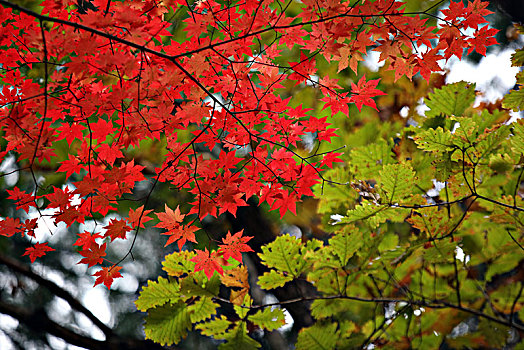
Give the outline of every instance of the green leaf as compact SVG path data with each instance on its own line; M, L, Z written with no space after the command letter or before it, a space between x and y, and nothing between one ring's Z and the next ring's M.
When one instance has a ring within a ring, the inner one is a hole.
M471 106L475 99L475 84L469 84L466 82L462 81L452 84L448 84L428 95L428 98L425 99L425 103L430 110L425 112L426 117L434 117L439 115L454 116L463 116L466 109Z
M357 206L353 209L347 211L346 216L341 219L337 224L352 223L359 220L370 220L370 224L377 226L381 223L385 222L388 218L388 215L384 213L389 207L385 205L375 205L371 203L364 203L361 205Z
M452 135L450 131L444 131L440 126L436 129L429 129L416 134L413 138L419 149L426 151L441 152L445 152L450 151L454 149L453 145L451 141Z
M329 240L329 244L328 248L337 256L341 263L339 267L345 267L355 252L361 248L363 244L363 239L362 234L356 227L350 232L344 231L336 234Z
M144 328L146 339L149 339L162 345L169 345L178 343L181 339L186 337L187 333L187 330L191 328L191 321L188 312L187 305L182 302L175 304L167 304L163 306L151 309L148 312Z
M226 333L225 338L227 342L223 344L220 344L219 349L224 350L248 350L257 349L262 346L256 341L248 336L245 322L242 322L230 331Z
M220 305L213 302L211 298L207 297L202 297L193 304L188 306L188 310L190 317L192 323L196 323L207 319L216 314L216 310Z
M195 328L200 330L203 335L217 338L218 339L223 339L225 336L227 330L233 323L226 318L225 316L221 315L220 318L216 318L212 320L202 323L197 324Z
M518 50L517 50L513 53L511 58L512 64L512 66L519 67L524 66L524 49L520 49Z
M234 309L239 318L243 320L247 315L250 310L250 307L252 303L252 298L248 295L246 295L241 305L233 305L233 309Z
M417 249L417 253L421 255L427 263L437 263L448 262L452 261L455 254L455 250L457 249L457 242L441 241L434 241L431 247L425 248L421 247Z
M279 328L285 325L285 316L283 311L279 308L270 309L270 308L266 308L252 315L248 316L248 320L252 322L256 325L267 330L271 331Z
M149 281L147 286L143 288L135 304L138 310L143 311L147 311L148 309L162 305L168 302L175 302L179 300L180 294L180 286L175 282L170 282L170 281L159 276L158 282L153 281Z
M271 268L277 269L278 271L290 274L294 277L298 277L303 272L307 266L307 261L303 257L303 253L305 253L305 248L301 241L293 236L287 235L288 234L277 237L274 241L267 245L262 247L262 253L259 254L263 264Z
M414 192L415 174L410 166L403 164L390 164L385 166L380 173L379 187L386 193L388 203L395 203L399 200L408 196Z
M346 312L350 307L352 301L345 299L318 299L313 301L311 305L311 313L314 318L318 320L334 316L338 314Z
M294 279L292 275L286 275L286 276L281 273L274 270L270 270L269 272L265 272L262 276L259 277L258 281L258 285L263 289L268 290L284 286L284 284Z
M511 145L514 150L518 152L524 152L524 122L521 120L512 124L511 123L512 128L512 132L513 136L510 138L511 142Z
M395 162L391 148L386 141L380 139L375 143L361 147L356 148L350 152L349 167L351 172L354 173L356 178L361 179L374 179L385 164L391 164Z
M338 339L338 332L336 331L337 325L336 323L331 323L326 325L322 325L318 323L314 325L314 326L302 329L299 333L298 338L296 345L296 349L299 350L303 349L308 350L326 350L335 349L335 346Z
M189 274L193 272L195 267L195 263L189 260L195 256L194 252L183 251L181 252L174 252L170 254L165 257L165 261L162 262L163 270L167 272L171 276L178 277L185 274Z
M183 279L180 283L180 292L186 294L190 296L209 297L214 297L218 296L219 289L220 285L220 279L216 273L211 279L207 280L207 277L202 273L200 273Z
M383 237L379 245L379 250L383 252L388 250L392 250L396 249L399 244L399 236L394 233L386 232L388 233L383 234Z
M524 89L519 89L521 90L511 90L510 93L505 96L502 103L502 107L505 108L510 109L516 112L520 110L524 110Z

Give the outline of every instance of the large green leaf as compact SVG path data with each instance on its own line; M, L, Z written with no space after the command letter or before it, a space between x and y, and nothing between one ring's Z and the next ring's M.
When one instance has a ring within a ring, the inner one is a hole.
M296 345L296 350L330 350L335 349L335 346L338 339L338 332L336 331L337 327L336 323L332 323L323 325L318 323L314 325L314 326L302 329L299 333L298 338Z
M337 256L340 263L340 267L345 267L352 256L357 251L362 247L363 241L362 233L355 227L350 233L346 231L339 233L335 234L329 241L329 245L327 249L332 251L335 256Z
M222 315L218 318L215 318L209 321L197 324L195 328L200 330L202 334L206 336L210 336L214 337L218 339L223 339L228 329L233 323L226 318L226 317Z
M252 315L248 316L248 320L252 322L256 325L267 330L271 331L279 328L285 325L285 319L284 312L280 308L276 308L272 309L268 307Z
M258 284L261 288L267 290L276 288L284 286L284 284L294 279L292 275L285 275L281 273L274 270L270 270L269 272L264 272L264 274L259 277Z
M186 337L187 333L187 330L191 328L191 321L186 304L182 302L175 304L168 304L155 308L149 310L144 327L145 334L147 339L150 339L162 345L169 345L178 343L181 339Z
M511 140L511 145L514 150L518 152L524 152L524 123L521 119L520 121L516 122L511 125L512 127L512 133L513 135L510 140Z
M168 302L174 302L180 299L180 286L175 282L170 282L170 281L159 276L158 282L153 281L149 281L147 286L143 288L135 304L138 310L142 311L146 311L151 308L162 305Z
M450 151L454 149L454 145L451 141L452 135L450 131L444 131L440 126L436 129L430 129L417 133L413 138L420 149L425 151L444 152Z
M295 237L286 234L276 238L272 243L262 247L262 253L259 254L263 264L269 267L285 273L297 277L303 272L304 272L307 266L307 260L303 258L303 253L305 253L305 248L301 241Z
M471 106L475 99L475 84L469 84L466 82L462 81L452 84L448 84L439 89L437 89L432 93L425 100L426 105L431 109L424 114L428 117L433 117L441 115L450 116L462 116L467 108Z
M521 90L514 90L510 91L510 93L505 96L502 105L505 108L510 109L516 112L520 110L520 111L524 110L524 89L519 89Z
M216 310L220 305L213 302L211 298L207 297L202 297L192 304L188 306L188 310L190 317L191 321L193 324L207 319L216 314Z
M220 344L219 349L222 350L251 350L260 348L262 346L256 341L248 336L245 322L241 322L225 335L226 343Z
M361 220L368 220L373 226L377 226L381 223L385 222L388 218L388 214L385 212L390 208L386 205L377 205L370 203L364 203L361 205L357 206L353 209L347 211L346 216L341 219L337 224L352 223Z
M164 262L162 262L163 268L170 276L174 276L176 277L193 272L195 267L195 263L189 260L195 256L194 252L183 251L181 252L174 252L166 256Z
M354 149L350 154L349 161L349 165L350 169L358 179L374 179L385 164L391 164L395 162L391 148L385 140L379 140L375 143Z
M410 166L403 164L388 164L381 170L380 175L379 188L384 191L387 197L385 200L389 203L394 203L408 196L414 192L413 190L415 185L415 174Z

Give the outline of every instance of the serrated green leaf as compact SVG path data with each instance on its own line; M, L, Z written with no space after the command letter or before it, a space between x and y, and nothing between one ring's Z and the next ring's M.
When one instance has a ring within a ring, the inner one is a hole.
M274 241L267 245L262 247L262 253L259 254L263 264L271 268L277 269L279 271L292 275L292 277L297 277L304 271L307 266L307 260L302 257L305 252L305 248L302 242L295 237L286 234L278 237Z
M415 174L410 166L403 164L388 164L381 170L380 175L379 188L385 192L389 203L395 203L413 193L415 178Z
M337 224L352 223L359 220L369 220L370 224L377 226L381 223L385 222L388 218L388 215L384 213L389 207L385 205L375 205L371 203L364 203L361 205L357 206L353 209L347 211L346 216L341 219Z
M443 152L453 151L454 147L451 141L452 135L448 130L444 131L440 126L436 129L429 129L416 134L413 138L419 149L426 151Z
M179 276L193 272L195 267L195 263L189 260L195 256L194 252L183 251L181 252L174 252L170 254L165 257L165 261L162 262L163 270L167 272L170 276L179 277Z
M188 310L190 317L192 323L196 323L207 319L216 314L216 310L220 305L213 302L211 298L207 297L202 297L192 304L188 306Z
M202 323L197 324L195 328L200 330L203 335L217 338L218 339L223 339L229 326L233 324L233 322L229 321L225 316L221 315L220 318L216 318L212 320Z
M435 263L448 262L452 260L454 255L457 248L457 242L441 241L435 241L430 247L426 248L421 247L417 251L417 253L422 255L425 261L429 263Z
M511 58L512 64L512 66L517 67L519 67L524 66L524 49L521 49L517 50L513 53Z
M311 313L314 318L318 320L323 319L337 315L337 314L347 312L348 308L350 307L351 301L346 299L318 299L313 301L311 305Z
M226 343L219 345L219 349L224 350L251 350L260 348L262 346L256 341L248 336L245 322L242 322L234 328L225 334Z
M141 311L147 311L148 309L162 305L168 302L175 302L179 300L180 294L180 286L175 282L170 282L170 281L159 276L158 282L153 281L149 281L147 286L142 289L138 298L135 302L137 309Z
M393 153L390 146L383 140L378 140L376 143L356 148L350 152L349 166L350 170L356 178L363 179L374 179L378 174L384 165L394 163Z
M502 103L502 107L505 108L510 109L516 112L520 110L524 110L524 89L519 89L521 90L511 90L504 98Z
M425 103L430 110L424 114L428 117L434 117L439 115L454 116L462 116L467 108L471 106L475 99L475 84L469 84L466 82L462 81L452 84L448 84L439 89L437 89L425 99Z
M208 280L206 276L202 274L195 274L195 275L185 278L180 282L180 292L190 296L197 297L195 296L204 297L214 297L218 296L219 289L220 285L220 279L217 274L213 275L211 279Z
M362 233L355 227L354 232L343 232L335 234L329 241L329 248L339 259L341 263L339 267L345 267L350 259L356 251L360 249L363 243Z
M176 304L168 304L155 308L149 310L144 327L146 338L163 345L169 345L178 343L181 339L186 337L187 333L187 330L191 328L191 321L188 313L187 304L180 302Z
M524 152L524 124L521 120L512 124L511 123L512 128L512 132L513 136L510 139L511 145L514 150L518 152Z
M326 350L335 349L335 346L338 339L338 332L336 331L337 325L336 323L332 323L323 325L317 323L314 326L302 329L299 333L296 345L296 349L299 350L303 349L306 350Z
M246 295L241 305L233 305L233 309L234 309L239 318L243 320L247 315L250 310L249 306L250 307L252 303L252 298L248 295Z
M263 289L268 290L283 286L289 281L293 280L293 276L289 275L284 275L281 273L274 270L270 270L269 272L265 272L262 276L259 277L258 281L258 285Z
M383 252L389 250L395 250L399 243L399 238L397 234L387 232L389 233L383 233L383 237L379 245L379 250Z
M492 130L487 131L479 136L476 141L476 145L475 150L477 152L480 159L487 157L491 154L504 142L505 142L510 132L510 131L507 125L502 125Z
M270 308L266 308L252 315L248 316L248 320L252 322L256 325L267 330L271 331L279 328L285 325L285 317L284 313L281 309L277 308L272 309Z

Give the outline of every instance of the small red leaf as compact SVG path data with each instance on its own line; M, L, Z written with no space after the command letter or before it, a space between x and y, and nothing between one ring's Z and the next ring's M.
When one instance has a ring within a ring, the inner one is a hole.
M37 243L32 247L27 248L23 256L28 255L32 263L34 263L36 259L37 258L45 255L49 251L54 251L56 250L50 247L49 247L47 242L45 243Z
M109 290L114 280L112 279L124 277L120 274L119 270L120 271L122 267L120 266L113 266L109 267L101 267L103 268L92 275L98 277L96 278L94 286L103 283Z

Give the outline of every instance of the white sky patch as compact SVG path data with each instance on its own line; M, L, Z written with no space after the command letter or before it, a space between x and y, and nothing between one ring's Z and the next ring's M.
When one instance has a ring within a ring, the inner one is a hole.
M4 159L0 166L0 173L3 174L9 174L4 176L4 180L7 187L11 187L15 185L18 181L19 177L18 171L17 170L19 169L17 163L16 165L16 160L15 156L11 155L10 155Z
M424 98L420 98L422 99L419 99L418 103L415 109L416 109L417 114L421 116L425 116L425 112L430 110L430 109L424 102Z
M2 325L2 329L7 331L11 331L15 330L18 326L20 322L16 319L8 315L2 314L0 314L0 324ZM2 339L0 336L0 344L3 344Z
M456 254L456 259L466 264L469 262L470 258L470 256L469 255L465 255L464 252L461 247L457 246L455 250Z
M49 311L49 315L53 320L58 321L59 321L67 317L67 316L72 310L68 302L67 302L61 298L55 296L50 304Z
M92 283L84 286L84 294L81 299L82 304L88 309L102 322L109 325L111 318L111 311L108 299L108 290L104 285L100 285L94 288ZM78 314L78 323L81 328L86 330L93 338L101 340L105 339L103 332L98 329L86 316L82 314Z
M434 197L438 196L441 190L445 188L445 184L444 182L440 182L435 179L432 179L434 186L432 189L428 190L426 194L430 197Z
M377 72L378 71L380 67L384 66L385 62L386 61L379 62L380 54L379 52L375 51L369 51L365 57L363 63L367 68L373 72Z
M446 78L446 83L452 83L462 81L476 83L476 89L484 93L477 98L477 102L484 101L493 102L503 97L503 95L515 85L516 81L516 75L520 68L511 66L511 56L516 50L508 48L501 51L496 51L489 53L481 59L478 66L466 60L460 61L455 57L449 60L445 67L450 70Z
M331 225L335 225L339 223L344 217L343 215L338 214L334 214L330 216L331 220L332 220Z
M408 117L410 108L408 106L404 106L404 108L403 106L399 112L399 114L402 118L406 118Z
M136 291L138 289L139 283L136 277L131 274L127 273L121 273L122 277L123 278L117 278L113 280L113 282L112 289L119 290L124 293L132 293Z

